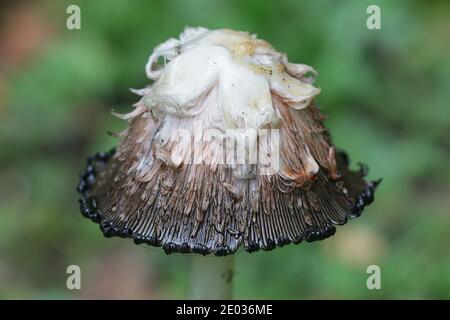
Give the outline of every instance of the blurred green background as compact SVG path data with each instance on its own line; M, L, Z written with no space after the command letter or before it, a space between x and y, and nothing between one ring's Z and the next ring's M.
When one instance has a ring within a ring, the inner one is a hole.
M446 1L222 1L2 1L0 5L0 298L64 298L187 298L189 289L189 256L164 254L161 249L135 245L129 240L104 238L96 225L82 217L79 211L75 188L87 154L113 147L116 141L105 132L122 130L127 123L112 116L110 109L125 113L138 98L127 88L142 88L148 84L143 67L154 47L170 37L177 37L185 26L225 27L253 32L288 54L291 61L312 65L320 73L315 84L323 89L318 101L329 118L327 124L338 146L347 150L355 164L360 161L369 164L371 179L384 177L374 204L366 209L363 216L338 229L336 236L323 242L287 246L270 252L238 253L235 280L235 297L272 299L349 298L450 298L450 58L450 2ZM82 271L82 291L66 289L66 266L78 264ZM82 30L66 30L66 7L76 3L81 7ZM366 268L372 264L380 265L382 274L382 290L368 290ZM368 4L381 6L382 30L366 29Z

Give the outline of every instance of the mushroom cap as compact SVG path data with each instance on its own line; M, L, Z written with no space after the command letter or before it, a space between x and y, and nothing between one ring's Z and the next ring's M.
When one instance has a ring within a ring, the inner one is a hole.
M162 247L168 253L174 252L225 255L234 253L242 244L247 251L268 250L290 243L325 239L335 233L335 225L345 224L348 219L359 216L365 206L373 201L374 190L379 182L368 182L363 179L367 171L365 167L355 172L350 170L348 158L344 152L336 150L323 123L324 117L312 100L321 91L312 85L312 77L318 74L308 65L289 63L286 55L278 52L266 42L248 33L223 29L187 28L178 39L170 39L156 47L146 66L147 75L155 83L136 92L142 96L131 113L118 116L128 121L128 128L117 135L119 139L117 150L97 154L89 158L78 187L81 197L80 202L82 214L98 223L105 236L117 236L133 238L135 242ZM162 56L165 65L157 64Z

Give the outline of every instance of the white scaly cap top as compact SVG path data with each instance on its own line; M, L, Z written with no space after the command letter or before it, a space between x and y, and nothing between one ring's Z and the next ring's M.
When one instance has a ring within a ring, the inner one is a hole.
M294 109L304 109L321 90L311 85L311 78L307 78L308 74L317 75L314 69L306 65L289 63L285 54L279 53L267 42L251 34L228 29L212 30L201 28L186 28L180 35L179 39L172 38L157 46L147 62L146 71L148 78L155 80L154 85L143 92L145 105L156 113L160 112L185 117L197 116L205 105L201 102L213 88L217 88L218 103L214 105L222 111L224 129L240 128L245 129L251 128L256 129L268 126L274 128L278 126L279 118L272 104L272 93L278 95ZM159 66L158 61L162 57L165 64Z

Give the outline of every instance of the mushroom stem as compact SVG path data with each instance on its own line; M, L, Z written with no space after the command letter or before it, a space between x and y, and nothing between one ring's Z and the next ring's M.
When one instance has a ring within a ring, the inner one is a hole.
M222 257L202 256L194 255L192 257L191 268L191 298L197 300L201 299L214 300L228 300L232 299L232 290L234 271L234 255L230 255Z

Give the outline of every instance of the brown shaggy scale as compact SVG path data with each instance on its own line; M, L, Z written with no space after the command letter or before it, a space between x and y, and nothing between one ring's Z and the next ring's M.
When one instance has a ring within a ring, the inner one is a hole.
M102 153L90 158L79 186L81 208L84 215L99 223L106 236L131 237L138 243L162 246L168 252L192 252L221 255L234 253L241 244L249 252L260 249L267 250L290 243L297 243L324 239L334 234L336 225L345 224L350 217L359 216L363 208L373 200L373 192L377 182L364 181L365 170L354 172L349 170L346 154L335 150L327 130L322 123L324 118L313 104L301 110L292 109L277 96L273 95L274 106L280 117L281 174L269 175L256 174L248 178L237 177L232 167L225 165L185 164L179 167L168 165L165 147L153 139L164 124L165 118L155 119L146 108L139 104L130 119L128 129L120 135L118 150L109 154ZM315 175L305 160L309 152L319 166L319 170ZM251 169L259 172L258 164Z

